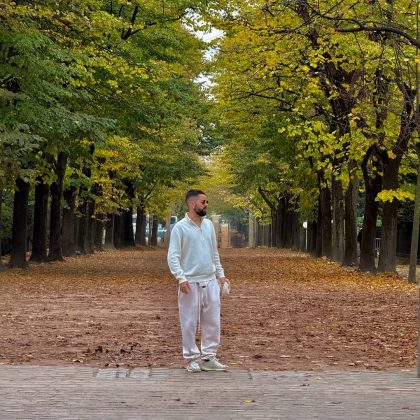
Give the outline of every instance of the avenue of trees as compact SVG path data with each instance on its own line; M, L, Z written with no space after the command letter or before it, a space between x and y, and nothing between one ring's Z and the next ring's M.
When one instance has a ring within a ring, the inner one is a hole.
M271 222L271 246L299 248L303 220L308 222L308 246L312 253L369 271L393 272L396 268L397 219L402 206L412 211L420 160L419 131L419 2L408 0L219 0L72 1L66 2L0 0L0 227L3 213L13 219L11 232L3 235L11 238L11 267L27 266L28 238L32 238L31 261L54 261L78 253L90 253L97 249L145 244L145 213L154 215L153 233L156 241L157 215L163 215L177 188L191 184L207 171L199 156L213 154L210 161L215 178L203 182L203 188L215 179L226 186L227 201L248 211L259 220ZM203 59L204 46L191 29L216 28L224 33L213 42L210 62ZM357 208L363 209L360 261L357 252ZM197 78L206 71L210 79L207 92L200 88ZM378 225L381 230L380 256L376 265L375 241ZM132 214L137 213L136 232L132 230ZM418 238L418 224L414 223L413 238Z
M11 251L10 267L23 267L27 265L28 238L33 238L30 261L54 261L78 253L91 253L95 249L145 244L144 213L161 214L166 207L171 189L204 172L198 156L206 147L202 127L206 103L203 94L194 82L202 67L202 43L185 27L188 23L187 8L195 5L179 0L169 2L150 0L144 2L90 0L65 2L0 0L0 200L4 211L12 212ZM133 235L132 214L137 213L137 229ZM28 220L32 220L33 232L28 232ZM156 239L157 220L155 216L153 231Z
M236 204L251 209L255 217L262 218L268 213L272 228L272 246L298 247L302 220L308 220L308 241L311 252L350 265L358 264L356 212L359 200L365 201L361 242L360 269L370 271L396 271L397 216L401 204L412 208L420 155L419 142L418 62L419 54L418 2L405 0L295 0L260 0L249 2L238 0L226 0L209 6L206 18L225 34L213 45L217 50L212 69L212 89L219 134L226 143L218 158L218 164L236 195ZM377 225L381 225L381 240L379 261L376 267L375 241Z

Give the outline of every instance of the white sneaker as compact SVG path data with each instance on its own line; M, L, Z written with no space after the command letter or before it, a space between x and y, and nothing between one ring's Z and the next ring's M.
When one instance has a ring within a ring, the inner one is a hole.
M216 358L208 360L204 360L201 365L201 370L204 371L226 371L228 368L228 366L223 364L216 359Z
M189 362L187 368L186 368L188 372L193 373L200 372L201 370L200 366L197 360L194 360Z

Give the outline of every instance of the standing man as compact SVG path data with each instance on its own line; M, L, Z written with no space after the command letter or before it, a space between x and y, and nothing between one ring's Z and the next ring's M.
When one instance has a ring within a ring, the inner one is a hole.
M171 272L179 282L178 301L183 347L183 356L188 361L187 371L192 372L219 370L223 371L229 368L217 360L216 355L220 340L220 288L225 282L230 285L229 280L225 278L223 269L220 262L215 231L212 222L205 218L208 202L206 194L199 190L189 190L186 194L186 203L188 207L188 212L182 220L176 223L171 233L168 254L168 264ZM201 352L196 343L196 332L201 325Z

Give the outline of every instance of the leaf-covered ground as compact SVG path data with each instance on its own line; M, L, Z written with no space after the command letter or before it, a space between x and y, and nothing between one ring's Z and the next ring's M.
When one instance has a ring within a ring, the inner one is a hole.
M296 369L302 370L344 368L390 369L414 367L416 354L418 289L395 277L389 276L370 276L340 268L337 264L284 250L260 249L228 249L221 252L222 262L233 286L231 294L223 299L221 359L232 366L273 370ZM70 364L74 363L100 367L111 366L139 367L144 366L183 366L176 300L177 288L167 269L165 251L130 249L68 259L63 263L32 265L28 271L14 270L0 273L0 363Z

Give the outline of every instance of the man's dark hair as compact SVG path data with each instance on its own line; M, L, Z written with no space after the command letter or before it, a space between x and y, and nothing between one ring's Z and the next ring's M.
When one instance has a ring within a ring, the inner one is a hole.
M194 189L187 191L185 198L186 203L187 202L195 197L196 198L200 195L204 195L206 194L202 191L197 189Z

